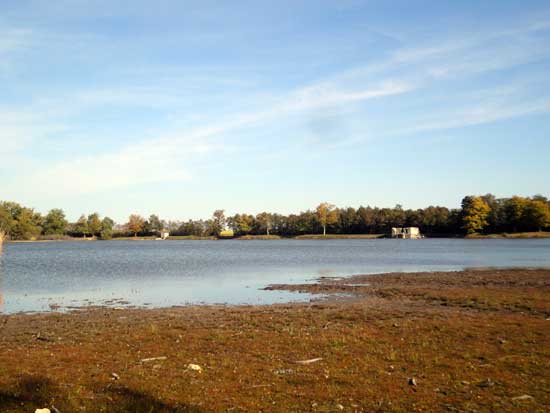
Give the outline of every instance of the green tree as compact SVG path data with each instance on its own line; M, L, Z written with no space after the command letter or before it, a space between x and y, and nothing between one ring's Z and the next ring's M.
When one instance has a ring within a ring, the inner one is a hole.
M323 230L323 235L326 236L326 227L331 224L336 223L338 219L338 212L334 205L325 202L320 204L316 209L316 214L318 222L322 226Z
M12 213L12 205L15 203L4 202L0 202L0 230L4 235L6 237L10 237L11 232L16 223L15 218Z
M374 209L370 206L366 207L360 206L357 211L359 230L359 232L364 233L374 233L375 217Z
M93 236L98 236L101 231L102 223L99 215L97 212L93 212L95 213L90 214L87 219L87 224L88 230L92 237Z
M245 235L249 234L252 230L255 223L253 215L243 214L236 214L236 215L227 219L227 223L233 230L237 234L241 235Z
M509 227L513 232L517 232L525 229L525 213L529 200L525 198L517 196L515 196L505 201L504 208L506 217L506 221Z
M17 203L13 202L3 202L1 205L0 222L2 229L11 239L22 240L34 239L40 235L42 231L41 225L43 220L41 215L32 209L24 207Z
M101 226L100 237L103 240L107 240L112 238L113 230L115 224L113 220L109 217L105 217L101 222Z
M67 230L68 222L62 209L53 209L48 212L44 219L43 226L43 233L46 235L61 235L65 234Z
M358 216L356 210L351 207L339 210L339 216L340 226L342 233L349 234L357 232Z
M163 230L165 226L165 222L160 219L157 215L153 214L151 214L148 220L149 225L149 229L153 232L158 232L158 233Z
M75 234L85 237L88 233L88 221L85 215L81 215L77 221L73 226Z
M531 199L526 203L523 213L523 217L522 222L525 227L529 230L540 231L544 228L550 225L550 209L548 204L542 200L536 199Z
M466 232L468 234L472 234L483 231L487 227L488 223L487 219L490 212L490 207L480 196L466 196L462 202L462 227Z
M266 212L262 212L262 213L256 215L256 222L260 230L261 231L265 231L268 236L270 235L270 230L272 229L273 223L273 218L272 214Z
M224 212L224 210L216 210L213 214L212 218L210 221L210 227L209 229L210 235L219 236L219 235L225 228L226 224L226 220Z

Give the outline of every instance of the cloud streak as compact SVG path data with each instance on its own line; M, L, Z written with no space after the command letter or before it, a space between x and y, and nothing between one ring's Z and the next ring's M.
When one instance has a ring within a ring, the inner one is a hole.
M138 142L93 155L76 154L70 159L53 162L37 162L35 170L16 174L10 191L17 192L22 182L34 188L48 188L49 196L58 196L71 193L86 194L165 182L184 182L194 178L191 166L198 159L210 159L225 152L236 142L228 136L243 129L281 123L296 115L307 117L310 112L321 112L350 107L368 116L368 108L389 97L409 98L409 106L420 107L431 88L459 79L463 81L484 73L502 70L546 58L550 53L550 45L539 33L550 28L549 21L539 20L531 24L523 24L511 29L482 32L459 40L449 39L430 44L410 44L391 51L375 62L340 70L318 82L291 90L258 83L257 97L240 96L233 91L224 98L229 107L235 102L236 111L231 112L213 109L206 113L189 109L194 94L186 94L185 84L173 89L159 81L150 87L134 83L110 84L73 90L61 99L49 96L35 97L33 109L42 116L30 115L28 111L0 112L0 132L4 154L22 152L26 146L50 133L65 129L70 131L78 116L85 115L94 109L119 108L123 111L133 107L177 113L185 110L187 115L195 115L203 121L194 127L176 128L170 133L155 132L153 140L138 136ZM474 89L473 102L466 107L453 95L439 105L452 110L432 109L429 116L421 115L411 107L411 115L398 113L398 109L388 107L384 126L389 126L387 131L380 128L367 131L382 136L401 135L471 126L550 111L550 99L526 97L521 103L513 103L514 96L497 100L483 100ZM12 31L6 38L0 39L0 57L25 46L31 33L24 31ZM328 151L339 148L352 148L363 140L355 131L323 148ZM242 109L246 99L255 109ZM400 119L404 126L394 127L395 119ZM192 92L200 94L201 86Z
M128 146L116 152L78 158L73 160L59 162L46 168L23 178L27 185L37 188L46 188L50 196L72 193L91 193L162 182L183 182L192 178L192 174L185 166L195 159L224 151L228 148L214 139L241 128L256 125L299 112L379 98L404 93L413 87L404 83L385 82L373 88L354 91L339 90L337 85L326 83L301 89L278 101L270 109L238 114L229 121L177 132L170 136L150 140Z

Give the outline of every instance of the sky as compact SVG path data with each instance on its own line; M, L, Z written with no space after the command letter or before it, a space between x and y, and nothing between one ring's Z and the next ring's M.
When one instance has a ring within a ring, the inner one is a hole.
M227 214L268 212L291 213L309 209L324 201L343 207L363 205L414 208L436 205L458 207L463 195L492 193L498 196L550 194L550 5L549 1L493 1L281 0L275 1L95 0L0 0L0 199L20 202L41 212L62 207L70 219L96 211L122 222L132 213L182 220L209 217L215 209L225 209Z

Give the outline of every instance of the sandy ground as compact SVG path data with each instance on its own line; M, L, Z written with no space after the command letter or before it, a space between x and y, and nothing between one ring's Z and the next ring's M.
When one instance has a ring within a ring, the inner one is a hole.
M54 412L261 412L411 412L550 412L550 270L523 269L359 276L343 279L323 279L315 284L292 286L278 285L269 287L331 294L327 300L301 304L265 306L198 306L153 310L99 308L66 314L0 315L0 412L30 412L46 406Z

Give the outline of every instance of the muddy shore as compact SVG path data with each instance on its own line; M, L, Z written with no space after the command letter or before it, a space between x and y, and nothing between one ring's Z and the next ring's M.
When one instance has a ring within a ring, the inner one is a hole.
M311 303L265 306L198 306L152 310L100 308L63 314L0 315L0 412L31 412L43 406L61 412L246 412L250 411L279 412L407 412L411 411L488 412L542 412L550 410L550 270L522 269L358 276L342 279L325 278L314 284L274 285L267 288L326 293L332 298Z

